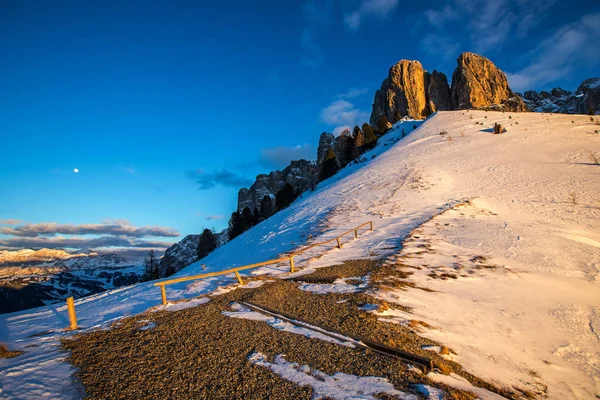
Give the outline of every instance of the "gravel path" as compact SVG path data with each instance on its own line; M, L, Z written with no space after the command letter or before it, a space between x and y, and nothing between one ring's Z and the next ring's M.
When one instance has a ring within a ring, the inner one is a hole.
M351 335L361 336L429 358L443 371L454 371L479 386L498 392L494 387L463 371L458 365L420 347L427 345L437 345L409 328L394 324L377 322L377 316L357 308L366 303L385 305L365 293L315 294L298 289L299 282L279 280L254 289L239 289L214 297L206 304L174 312L149 312L121 320L110 329L85 333L64 341L62 345L72 353L70 361L79 368L78 376L91 399L155 398L186 399L198 398L219 399L311 399L312 387L301 387L249 361L248 357L255 352L265 354L272 360L277 354L284 354L286 360L309 366L330 375L339 372L361 376L378 376L388 378L397 389L417 394L411 384L423 383L444 389L452 399L473 399L473 395L431 382L423 375L399 360L374 353L369 350L351 348L275 329L265 322L225 317L222 312L231 310L231 302L244 301L296 316L300 319L332 328ZM361 276L377 270L376 261L348 261L342 266L317 270L318 278L331 274L338 278ZM139 330L151 323L152 328Z

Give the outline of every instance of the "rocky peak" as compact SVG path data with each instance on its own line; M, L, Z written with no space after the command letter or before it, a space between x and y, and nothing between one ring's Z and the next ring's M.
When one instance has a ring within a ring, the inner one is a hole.
M465 52L460 55L457 61L458 65L452 76L451 98L452 104L452 109L460 109L483 108L501 104L513 96L512 92L509 87L506 75L499 69L488 59L484 57L473 53Z
M273 171L268 174L262 174L258 175L253 185L249 188L242 188L238 193L238 212L241 212L247 206L251 211L259 207L264 196L269 196L274 200L277 192L282 189L287 182L296 190L303 191L317 183L318 171L317 167L314 162L301 159L293 161L287 167L280 171Z
M159 276L167 276L167 270L172 270L168 272L176 272L186 267L198 259L197 250L200 234L192 234L186 236L180 241L172 245L166 250L164 255L160 261L159 268Z
M335 149L336 139L333 134L327 132L323 132L320 136L317 151L317 164L320 168L325 159L329 148Z
M384 115L388 121L395 122L403 117L407 116L415 118L423 118L428 116L425 81L425 74L420 61L402 60L390 68L388 76L382 83L381 88L376 92L370 122L372 126L376 126L381 116Z
M581 113L592 113L596 114L600 113L600 78L591 78L583 81L581 85L578 87L577 91L583 95L580 99L578 106L578 111Z
M537 91L525 91L523 98L530 109L537 112L576 113L584 114L591 113L600 113L600 78L591 78L583 81L577 89L576 94L558 87L553 89L549 92L545 91L535 92Z

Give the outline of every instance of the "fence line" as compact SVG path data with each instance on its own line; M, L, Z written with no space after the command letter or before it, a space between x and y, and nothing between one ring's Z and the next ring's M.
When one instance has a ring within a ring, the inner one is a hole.
M373 232L373 221L368 221L337 236L326 241L315 243L305 248L295 251L284 257L242 266L221 271L208 273L186 277L177 278L160 282L154 283L154 286L159 286L161 290L162 304L165 305L167 304L166 286L172 284L187 281L200 279L233 273L234 273L239 283L243 285L243 281L239 271L255 268L262 266L279 263L283 261L289 260L290 264L290 272L295 273L294 256L318 246L325 245L336 240L338 248L342 248L341 238L346 235L353 232L356 240L358 237L358 230L368 224Z

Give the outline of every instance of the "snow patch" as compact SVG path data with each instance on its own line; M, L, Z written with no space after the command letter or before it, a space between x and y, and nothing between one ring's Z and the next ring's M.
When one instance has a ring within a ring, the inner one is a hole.
M231 305L232 312L226 311L221 312L223 315L234 318L239 318L258 321L263 321L275 329L305 336L309 338L313 338L352 348L356 346L353 344L354 340L350 338L346 340L339 340L319 332L317 327L307 328L297 326L291 323L269 315L266 315L257 311L253 311L234 301Z
M376 400L378 394L386 394L402 399L417 400L418 397L395 389L387 378L369 376L364 377L337 372L331 376L317 370L313 370L307 365L301 366L297 363L289 363L281 354L276 356L273 363L268 362L264 354L256 352L249 356L249 361L270 370L283 378L302 386L311 386L313 390L313 398L330 398L340 400L354 400L358 399L371 400Z
M442 383L459 390L467 391L473 393L478 396L482 399L491 400L505 400L506 398L482 388L473 385L468 381L464 378L454 373L450 373L450 375L445 375L431 372L427 374L428 378L435 382Z
M337 293L349 293L360 292L366 289L367 285L367 278L361 277L353 277L351 278L341 278L336 280L331 284L315 284L305 283L299 286L300 290L308 291L316 294ZM364 282L358 285L354 285L346 283L347 280L360 280Z
M181 301L174 303L170 303L170 302L165 305L159 306L154 308L153 311L164 311L164 310L173 312L174 311L179 311L184 309L191 308L210 302L210 299L207 297L200 297L202 298L197 298L187 301Z

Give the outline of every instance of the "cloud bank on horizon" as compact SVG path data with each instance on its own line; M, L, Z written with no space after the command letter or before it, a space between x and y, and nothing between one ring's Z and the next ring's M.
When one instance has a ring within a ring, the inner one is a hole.
M101 252L111 252L127 254L131 256L138 256L145 253L151 249L156 250L163 250L171 245L173 241L159 240L155 238L179 238L180 234L177 230L168 227L152 226L137 227L130 225L128 221L118 220L113 222L98 224L80 224L80 225L52 223L28 223L20 225L21 221L10 219L1 221L5 226L0 227L0 250L16 250L25 248L36 249L44 248L55 249L73 249L92 248Z

